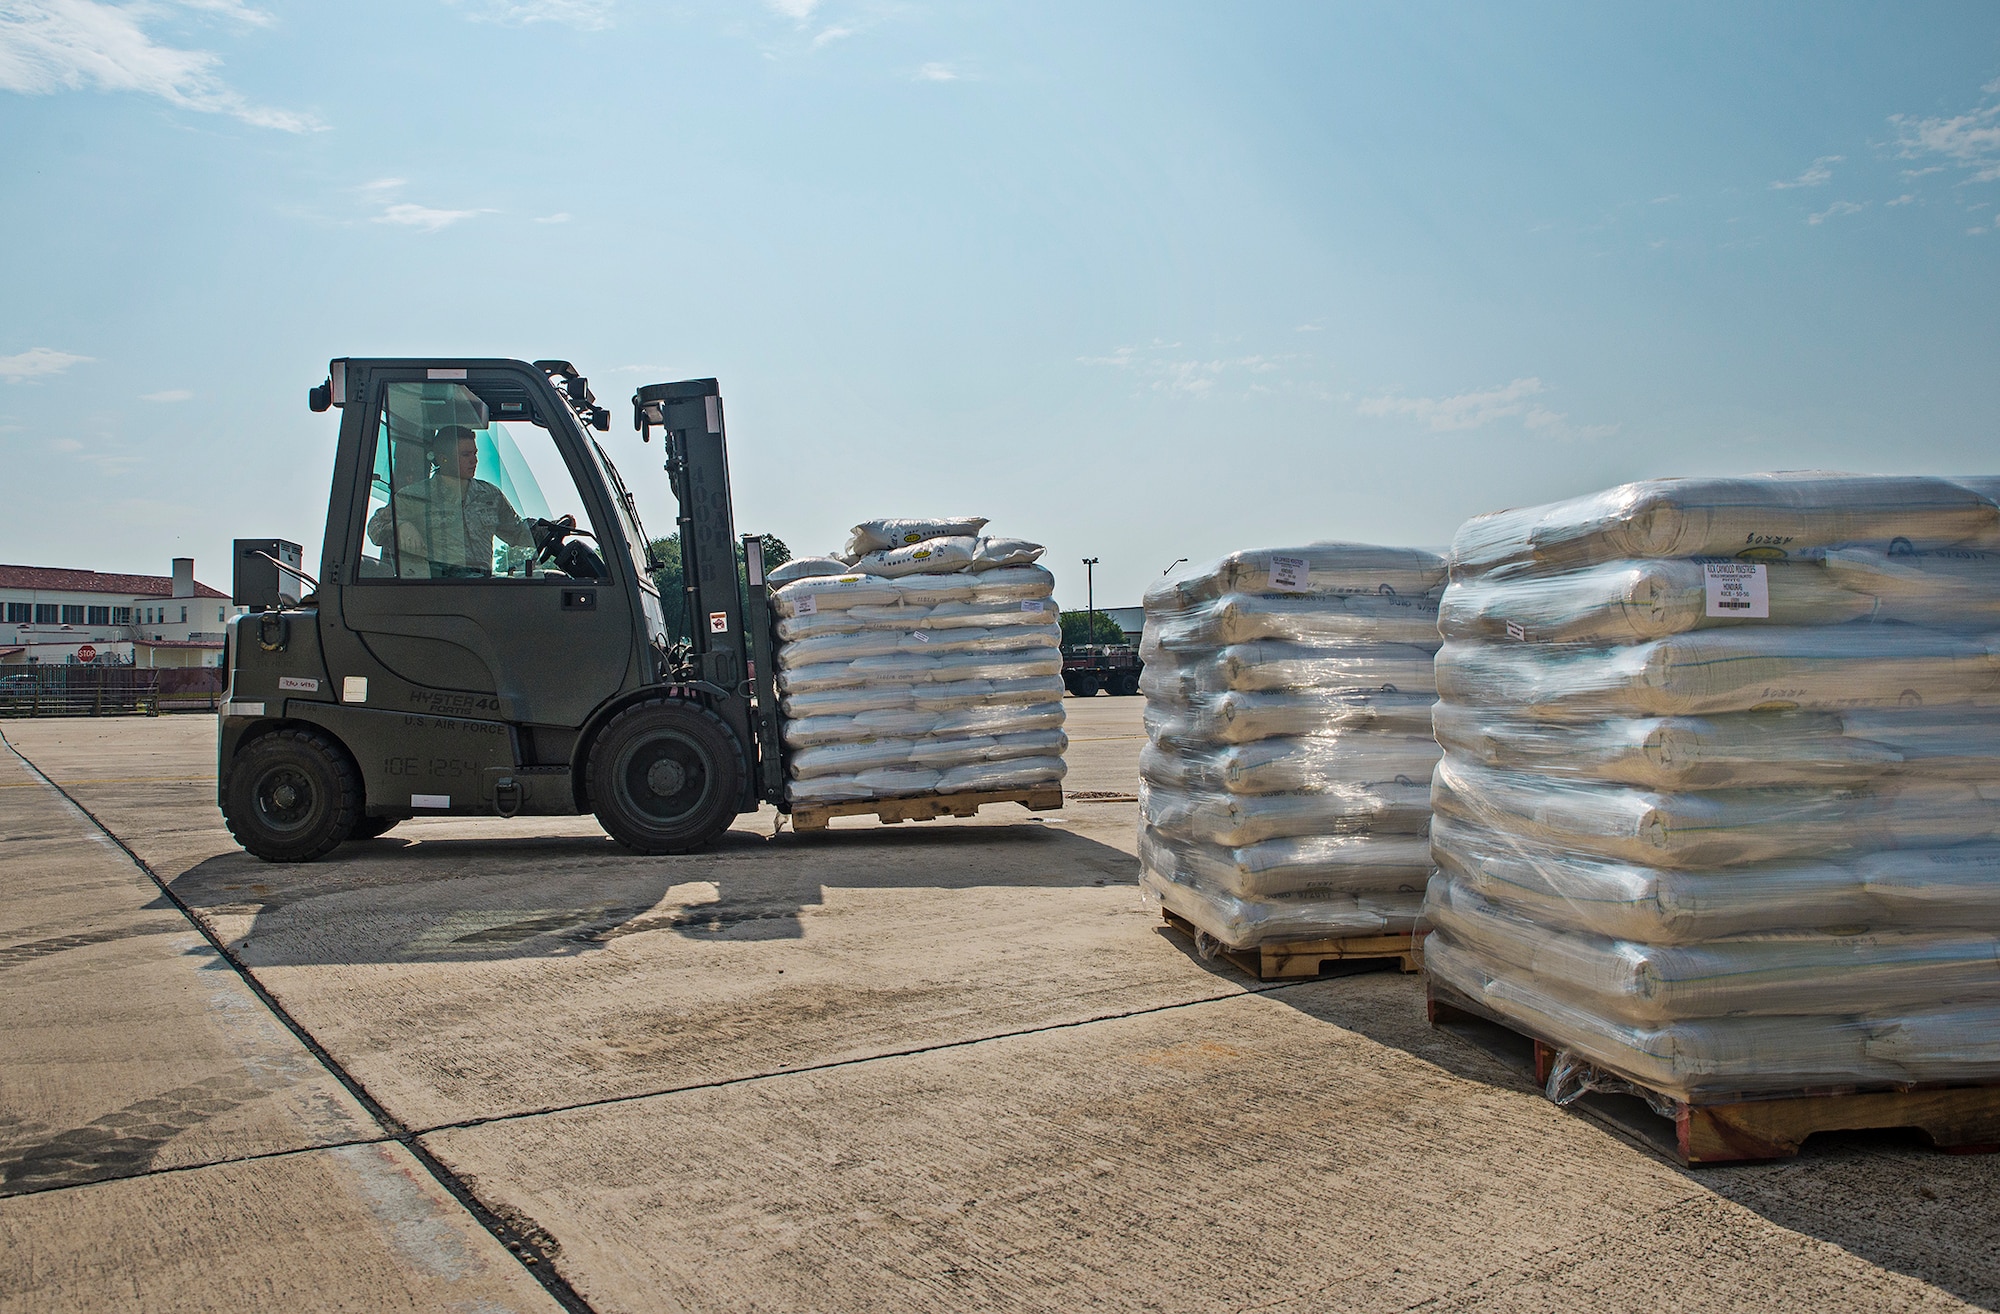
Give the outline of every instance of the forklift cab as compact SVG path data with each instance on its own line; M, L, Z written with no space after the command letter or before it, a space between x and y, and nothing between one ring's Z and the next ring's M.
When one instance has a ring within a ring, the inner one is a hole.
M337 359L310 398L314 411L339 410L339 437L321 560L323 576L306 599L264 596L268 539L239 544L237 602L253 610L230 628L230 689L219 740L219 797L232 831L249 851L272 860L306 860L417 815L503 815L594 812L614 838L644 852L679 852L705 844L781 783L768 660L750 677L755 636L769 643L762 587L739 593L719 393L712 380L658 386L642 434L660 423L678 497L690 615L709 618L682 642L668 634L637 507L594 433L610 426L584 380L566 361ZM696 473L705 486L696 505L687 484Z

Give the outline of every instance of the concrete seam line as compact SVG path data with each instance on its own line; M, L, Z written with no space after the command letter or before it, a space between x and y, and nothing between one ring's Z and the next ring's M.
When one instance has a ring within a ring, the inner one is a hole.
M227 1166L254 1163L361 1146L397 1143L397 1137L384 1135L377 1137L356 1138L235 1156L216 1158L131 1172L116 1173L86 1181L68 1182L20 1190L0 1191L0 1201L36 1195L84 1189L111 1184Z
M574 1314L596 1314L560 1273L529 1232L504 1220L477 1198L470 1188L404 1125L392 1115L287 1011L201 917L119 836L24 755L0 729L0 741L12 755L123 852L138 869L146 875L256 997L389 1135L385 1139L401 1145L415 1157L429 1175L485 1229L562 1308Z
M534 1118L777 1079L986 1044L1013 1038L1035 1035L1242 998L1251 998L1317 983L1320 978L1302 978L1224 994L1177 1001L1116 1013L1110 1013L994 1034L944 1041L922 1046L714 1080L436 1124L414 1131L411 1135L422 1136Z

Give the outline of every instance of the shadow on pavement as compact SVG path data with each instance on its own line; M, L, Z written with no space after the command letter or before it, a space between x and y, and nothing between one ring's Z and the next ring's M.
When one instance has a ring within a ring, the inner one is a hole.
M1932 1149L1914 1132L1841 1132L1814 1136L1795 1160L1687 1169L1669 1161L1673 1128L1637 1098L1589 1096L1595 1106L1568 1110L1584 1135L1592 1122L1663 1161L1686 1182L1750 1210L1788 1231L1833 1244L1878 1267L1916 1278L1984 1309L2000 1310L2000 1155L1954 1155ZM1410 1054L1460 1078L1538 1095L1530 1042L1499 1026L1483 1023L1432 1028L1426 1020L1422 976L1372 971L1346 980L1327 979L1273 991L1268 997L1322 1021Z
M570 956L589 952L627 934L663 930L698 939L776 940L802 937L801 912L822 904L825 889L1061 888L1136 882L1137 859L1119 849L1038 821L1014 825L925 824L763 837L734 830L702 853L673 857L635 856L601 835L520 839L382 839L352 844L311 865L266 864L237 851L209 858L168 883L175 894L216 927L249 967L329 963L439 961Z

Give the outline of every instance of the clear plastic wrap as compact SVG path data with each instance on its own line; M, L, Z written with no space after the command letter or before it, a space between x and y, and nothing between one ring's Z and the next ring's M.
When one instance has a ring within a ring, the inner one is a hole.
M1437 595L1383 595L1370 593L1351 595L1271 596L1227 594L1170 612L1159 608L1148 614L1147 644L1166 651L1207 649L1262 640L1276 640L1309 645L1336 643L1415 645L1433 653L1439 644Z
M1543 993L1573 1005L1590 1006L1609 1021L1647 1026L1693 1018L1915 1011L1942 1001L2000 1001L2000 940L1991 935L1940 932L1829 934L1808 931L1732 937L1685 945L1655 945L1554 928L1518 917L1441 875L1433 879L1425 908L1432 925L1455 943L1495 965L1525 975Z
M1590 647L1520 643L1446 643L1436 657L1436 686L1443 701L1461 705L1505 708L1548 719L1618 716L1691 716L1763 709L1825 710L1908 707L2000 701L2000 658L1985 638L1886 624L1817 628L1774 627L1692 633L1623 647Z
M1333 597L1354 594L1420 596L1440 590L1445 582L1445 562L1438 554L1421 549L1322 541L1300 547L1241 550L1215 561L1173 573L1150 587L1143 601L1148 616L1183 610L1198 603L1228 595Z
M1058 782L1063 776L1063 689L1052 574L1031 562L1040 549L1019 540L993 540L986 560L974 563L986 539L925 537L908 546L876 548L869 564L896 577L862 570L798 578L772 590L782 738L788 750L788 798L797 804L1006 788ZM907 536L940 522L882 521L856 527L857 541Z
M1694 792L1657 791L1602 783L1565 781L1472 766L1447 753L1433 773L1432 802L1435 813L1533 843L1573 852L1679 869L1733 865L1895 848L1929 848L1984 841L2000 835L2000 782L1884 781L1869 787L1792 787Z
M1635 717L1559 723L1441 702L1433 710L1436 740L1461 760L1486 767L1671 790L1697 790L1798 785L1854 785L1887 776L2000 781L2000 709L1955 707L1836 712L1744 712L1705 717Z
M1190 651L1166 652L1149 643L1141 644L1140 655L1146 665L1141 688L1151 698L1186 701L1199 695L1228 691L1253 692L1296 691L1309 695L1340 693L1409 693L1428 696L1436 692L1434 660L1429 649L1412 645L1351 643L1314 645L1272 640Z
M1565 502L1480 516L1462 526L1453 540L1450 561L1454 580L1513 564L1538 571L1566 570L1624 558L1754 557L1777 561L1811 549L1858 543L1904 543L1916 548L1951 546L2000 532L2000 507L1980 492L1947 479L1918 476L1854 476L1806 473L1641 481Z
M1310 794L1245 795L1183 792L1141 782L1141 812L1144 823L1162 836L1227 847L1251 846L1270 839L1349 834L1425 836L1428 832L1431 816L1428 785L1413 781L1350 784Z
M1866 931L1970 931L2000 934L2000 845L1978 844L1954 848L1879 851L1839 860L1790 860L1725 868L1677 870L1581 855L1437 817L1431 831L1433 861L1450 880L1531 923L1659 945L1689 944L1726 937L1803 930L1846 935Z
M1518 639L1544 643L1613 644L1641 642L1696 630L1751 625L1825 625L1872 617L1877 610L1877 598L1849 586L1818 559L1767 563L1768 617L1713 614L1708 588L1709 562L1672 560L1615 561L1559 575L1491 576L1457 580L1443 592L1437 626L1445 639Z
M1355 894L1315 891L1301 894L1252 896L1213 884L1203 873L1202 865L1188 862L1180 847L1142 830L1139 845L1142 864L1142 889L1225 946L1243 947L1271 941L1314 940L1412 931L1418 923L1424 900L1422 884Z
M1875 618L1941 628L2000 629L2000 552L1965 547L1891 551L1876 547L1848 547L1828 550L1824 555L1824 571L1829 578L1847 590L1875 599Z
M1331 543L1239 553L1164 581L1147 593L1142 685L1149 742L1141 758L1141 854L1151 891L1173 910L1223 943L1239 948L1273 938L1318 939L1410 929L1428 868L1429 782L1439 752L1429 737L1441 558L1416 550Z
M2000 1074L2000 1048L1982 1028L2000 1021L2000 566L1999 481L1764 475L1747 479L1653 481L1554 506L1484 517L1460 530L1441 610L1434 731L1445 754L1434 770L1428 970L1476 1003L1623 1079L1676 1099L1783 1093L1821 1087L1988 1080Z
M1320 734L1266 739L1244 744L1154 739L1141 749L1140 772L1142 781L1167 790L1190 793L1248 795L1310 793L1347 784L1406 783L1427 788L1441 751L1429 736L1386 732L1371 728L1356 734Z
M1402 734L1420 733L1431 720L1433 703L1430 693L1316 693L1295 689L1277 693L1228 693L1196 697L1189 701L1156 700L1142 678L1142 692L1150 694L1143 721L1153 742L1184 744L1198 749L1207 745L1237 744L1278 737L1328 736L1373 731Z

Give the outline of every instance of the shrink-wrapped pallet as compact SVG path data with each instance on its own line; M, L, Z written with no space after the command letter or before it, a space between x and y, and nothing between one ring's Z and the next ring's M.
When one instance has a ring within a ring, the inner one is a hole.
M789 799L795 805L1032 787L1060 782L1065 769L1059 620L1049 571L1031 562L1041 549L1020 540L974 538L984 520L885 520L857 526L849 553L892 572L884 575L849 566L830 574L819 561L772 590L778 687Z
M1439 754L1430 729L1438 592L1444 581L1444 559L1420 550L1321 542L1305 547L1245 551L1165 579L1146 596L1142 689L1148 742L1141 755L1141 857L1147 894L1216 942L1227 947L1408 932L1415 926L1429 867L1430 775Z
M2000 552L2000 514L1990 481L1789 475L1643 482L1578 500L1475 519L1458 532L1441 609L1434 730L1444 755L1434 774L1426 967L1435 980L1509 1023L1571 1052L1565 1095L1621 1078L1669 1100L1702 1101L1855 1086L1991 1081L2000 1071L2000 799Z

